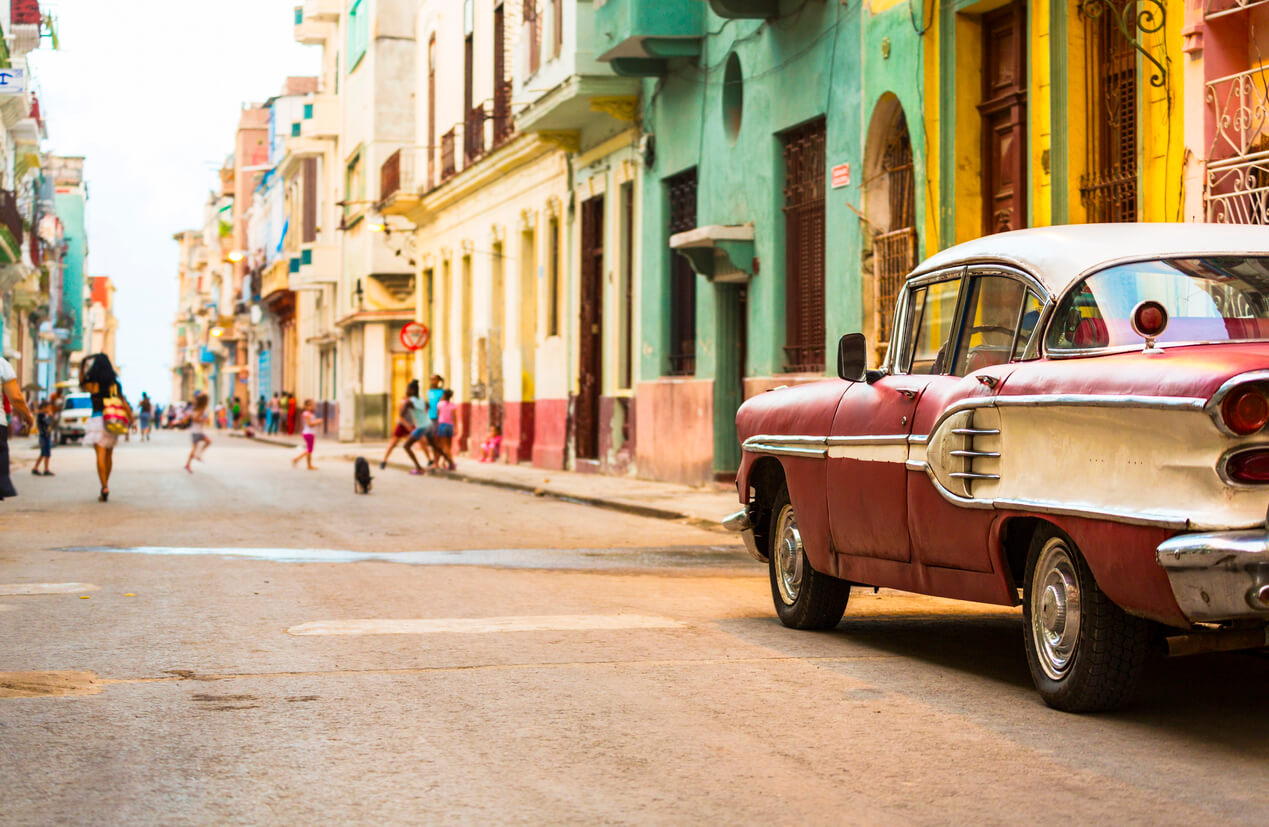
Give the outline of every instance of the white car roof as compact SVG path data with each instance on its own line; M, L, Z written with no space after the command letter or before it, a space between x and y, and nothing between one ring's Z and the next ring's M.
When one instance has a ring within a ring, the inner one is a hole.
M1013 231L987 236L946 249L927 259L911 275L916 276L951 267L977 263L1002 263L1029 272L1054 294L1060 294L1071 284L1090 271L1120 260L1229 254L1269 255L1269 226L1195 223L1117 223L1103 224L1065 225Z

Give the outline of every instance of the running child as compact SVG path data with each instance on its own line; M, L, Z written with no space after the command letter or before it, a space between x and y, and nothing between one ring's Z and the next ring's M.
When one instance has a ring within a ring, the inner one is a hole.
M203 455L211 442L205 432L209 417L209 398L205 393L199 392L195 394L193 406L185 417L185 421L189 426L191 445L190 454L184 467L189 473L193 473L192 464L194 460L203 461Z

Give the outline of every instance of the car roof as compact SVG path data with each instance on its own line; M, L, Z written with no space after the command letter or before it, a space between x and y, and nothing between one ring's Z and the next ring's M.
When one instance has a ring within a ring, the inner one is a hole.
M1064 225L1013 231L987 236L946 249L928 258L909 277L914 277L947 268L977 263L996 263L1009 265L1028 272L1053 294L1061 294L1071 284L1092 270L1122 260L1226 254L1269 255L1269 226L1197 223L1118 223L1102 224Z

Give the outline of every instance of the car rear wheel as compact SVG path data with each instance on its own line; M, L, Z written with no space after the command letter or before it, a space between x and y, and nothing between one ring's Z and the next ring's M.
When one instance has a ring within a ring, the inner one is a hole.
M1044 701L1053 708L1070 712L1104 711L1118 707L1130 696L1144 667L1150 645L1151 625L1146 621L1128 615L1101 591L1080 551L1070 539L1054 528L1041 528L1032 539L1026 570L1024 594L1025 648L1032 678Z
M792 628L808 630L833 628L839 623L847 605L850 591L850 583L813 570L805 554L795 512L790 502L787 487L782 487L773 504L768 539L769 570L773 600L778 616L783 624Z

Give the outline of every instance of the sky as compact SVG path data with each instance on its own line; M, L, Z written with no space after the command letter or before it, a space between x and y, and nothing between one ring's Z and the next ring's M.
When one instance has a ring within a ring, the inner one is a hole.
M124 4L87 0L45 0L40 7L56 15L60 49L52 52L47 41L30 59L48 132L47 149L54 154L83 155L88 186L88 275L111 277L116 287L115 312L119 322L116 354L125 393L135 400L143 390L160 402L171 396L171 368L177 295L178 251L172 235L184 229L201 228L207 194L217 183L217 170L232 150L239 110L245 102L260 102L278 93L287 75L317 75L320 65L320 47L299 45L293 41L293 9L300 0L131 0Z

